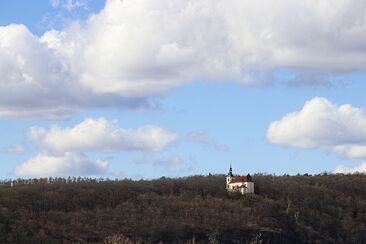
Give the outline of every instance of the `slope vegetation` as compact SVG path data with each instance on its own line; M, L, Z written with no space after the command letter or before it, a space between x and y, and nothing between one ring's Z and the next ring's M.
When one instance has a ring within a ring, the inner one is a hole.
M112 180L99 181L94 179L69 178L18 180L12 188L9 182L3 181L0 185L0 243L366 243L366 175L319 175L277 176L257 174L253 176L257 194L243 196L234 194L228 195L225 190L225 175L197 176L175 179L162 178L150 181Z

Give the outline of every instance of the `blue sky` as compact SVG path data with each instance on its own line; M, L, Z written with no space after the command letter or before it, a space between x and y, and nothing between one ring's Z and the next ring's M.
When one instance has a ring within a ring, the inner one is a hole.
M312 0L305 5L286 0L266 2L268 9L249 1L228 3L199 1L169 1L142 2L112 0L108 1L80 1L76 0L32 1L0 1L0 162L0 178L58 176L75 175L118 178L154 178L162 176L180 177L195 174L226 173L231 162L235 173L242 174L259 172L281 174L336 172L346 173L366 170L366 159L365 60L365 24L363 2L342 0L340 5L325 0L324 6ZM295 10L302 9L298 15L292 14Z

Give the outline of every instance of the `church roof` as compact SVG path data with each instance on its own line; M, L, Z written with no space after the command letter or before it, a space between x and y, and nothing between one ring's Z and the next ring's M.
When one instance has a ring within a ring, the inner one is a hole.
M233 178L231 182L228 184L233 183L248 182L252 182L251 179L251 177L245 176L238 176L234 178Z

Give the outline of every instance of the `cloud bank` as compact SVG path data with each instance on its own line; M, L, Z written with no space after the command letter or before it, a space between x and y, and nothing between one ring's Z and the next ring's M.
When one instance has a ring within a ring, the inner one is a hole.
M348 167L341 165L337 166L335 170L334 169L334 173L341 173L345 174L354 173L366 173L366 163L363 163L353 168Z
M22 177L39 177L62 176L78 176L97 175L105 173L108 167L108 161L99 160L93 161L87 158L84 154L80 153L73 153L68 152L57 156L45 154L41 154L17 166L14 171L14 175Z
M179 139L179 135L157 126L149 125L143 126L136 129L127 129L119 127L116 121L111 121L104 118L93 119L89 118L70 128L62 128L56 125L46 128L35 126L30 128L26 136L27 139L41 151L37 156L26 161L17 166L14 171L14 175L18 176L39 177L47 176L90 175L104 174L108 167L108 161L102 160L90 160L84 152L121 152L138 151L146 153L153 153L161 151L173 145ZM180 158L173 158L160 163L171 166L181 164Z
M0 115L11 117L61 118L67 117L82 109L101 107L130 108L149 107L148 98L165 93L173 88L197 79L202 79L219 81L230 80L246 84L256 84L266 82L276 69L287 69L297 73L317 74L310 77L320 77L319 74L333 75L357 71L366 71L366 45L364 41L366 26L366 2L361 0L319 1L315 0L305 1L279 0L258 1L158 0L154 1L108 0L103 11L90 16L85 23L74 23L62 30L49 30L40 37L34 35L23 25L0 26ZM80 1L51 1L56 5L71 2L70 9ZM322 82L312 80L311 83Z
M27 134L28 139L40 148L55 152L64 151L105 151L109 152L128 151L161 151L174 143L178 140L179 136L174 133L153 125L148 125L134 129L128 129L120 128L116 121L109 121L103 118L97 119L87 119L71 128L61 128L55 125L47 129L35 126L30 129Z
M349 158L366 158L366 110L361 108L356 108L348 104L340 105L336 105L324 98L318 97L306 102L300 111L291 113L279 120L271 123L267 132L268 141L274 144L288 146L313 149L318 148L327 149Z

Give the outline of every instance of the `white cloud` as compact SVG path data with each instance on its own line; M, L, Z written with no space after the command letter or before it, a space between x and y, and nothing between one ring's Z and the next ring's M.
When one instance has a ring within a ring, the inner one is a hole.
M50 30L40 38L34 35L24 25L12 25L0 27L0 53L1 57L0 64L0 116L13 117L29 117L57 119L68 117L78 110L96 107L145 108L151 106L146 100L146 96L158 94L172 86L174 82L166 79L163 70L158 71L155 76L139 70L131 71L127 68L127 73L123 75L124 66L134 66L128 59L128 50L123 49L124 40L116 36L109 37L118 41L107 50L99 50L99 45L109 45L108 34L105 40L100 43L95 43L94 39L99 40L104 24L98 22L103 22L104 16L99 16L100 21L95 20L94 16L84 28L75 23L63 31ZM167 45L159 59L161 63L168 58L166 52L172 50L178 55L186 55L174 46ZM100 67L96 58L110 63ZM111 23L112 26L105 26L107 31L115 24ZM132 56L139 48L130 51ZM149 77L155 82L148 82Z
M73 127L69 128L62 128L56 125L46 128L34 126L30 128L27 134L27 139L36 146L41 152L39 155L24 162L17 166L14 171L14 175L19 176L37 177L52 176L85 175L96 175L103 174L107 169L109 163L105 160L90 160L83 152L90 152L88 151L101 152L142 151L145 153L154 153L166 149L177 141L179 137L177 134L156 126L150 125L143 126L135 129L128 129L120 128L116 121L109 121L103 118L97 119L86 119ZM160 161L159 164L164 165L165 168L170 168L182 163L180 157L175 157Z
M21 177L33 177L68 176L78 176L99 175L105 173L108 167L108 162L101 160L91 161L84 155L80 153L70 153L68 152L57 156L45 154L41 154L17 166L14 171L14 175Z
M78 110L96 107L147 108L153 106L143 97L135 97L129 98L114 94L102 93L96 93L79 82L78 78L82 63L78 57L78 51L81 47L75 33L72 40L61 40L64 35L70 35L73 31L70 29L68 34L58 33L60 39L55 40L50 37L54 31L47 33L40 39L32 34L25 26L19 25L11 25L0 28L0 116L10 117L59 119L68 117ZM76 25L74 32L77 32L78 28Z
M34 143L40 148L45 150L57 152L72 151L129 151L133 150L146 151L160 151L175 143L178 139L178 135L174 133L153 125L148 125L134 129L128 129L120 128L116 121L109 121L103 118L97 119L86 119L79 124L71 128L61 128L55 125L47 129L35 126L30 129L27 135L28 139Z
M323 98L318 97L306 102L300 111L288 114L280 120L271 123L267 132L268 141L274 144L297 147L304 148L319 148L328 149L350 158L362 157L366 157L366 109L356 108L348 104L338 106Z
M161 94L175 87L200 78L215 80L234 80L245 84L260 83L271 77L271 72L277 68L286 68L298 73L316 74L309 77L320 77L325 74L338 74L343 72L366 71L366 43L364 43L366 26L366 2L361 0L320 1L316 0L303 1L283 0L254 1L168 0L143 1L123 0L108 0L104 9L99 13L91 16L85 23L72 25L60 31L51 30L38 37L29 32L26 27L20 25L0 26L0 115L22 117L65 117L78 110L93 107L135 107L146 102L144 98ZM70 9L78 6L79 1L71 0L66 1L52 0L54 6L66 5ZM295 80L308 83L295 75Z
M333 151L339 154L344 155L349 158L366 158L366 143L362 143L364 144L354 144L344 145L340 145L333 147Z
M230 147L229 146L225 144L221 144L217 142L213 139L208 136L207 133L206 133L202 131L193 131L188 134L188 139L189 141L197 143L213 149L218 151L222 151L226 152L230 151Z
M346 174L351 173L366 173L366 163L365 163L360 164L360 165L353 168L347 167L343 165L341 165L337 166L335 170L334 169L334 173L342 173Z

